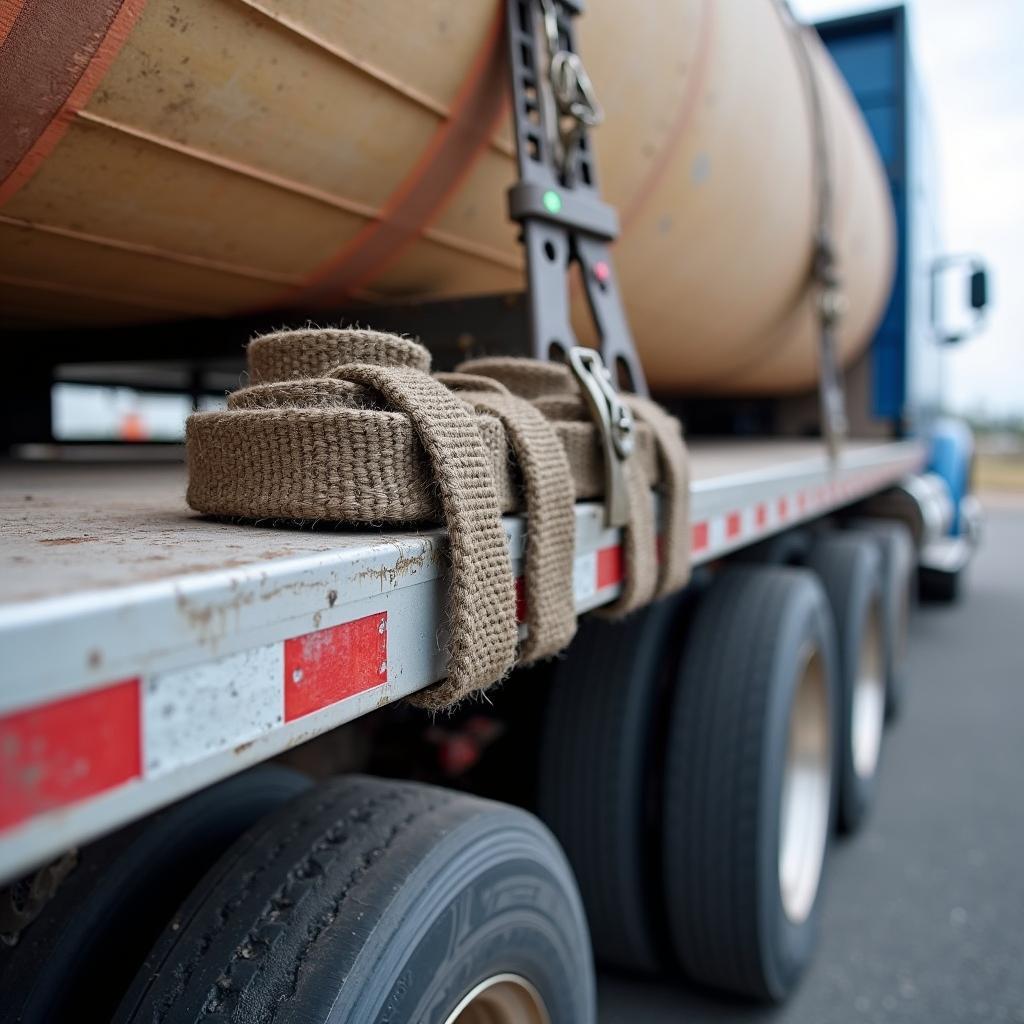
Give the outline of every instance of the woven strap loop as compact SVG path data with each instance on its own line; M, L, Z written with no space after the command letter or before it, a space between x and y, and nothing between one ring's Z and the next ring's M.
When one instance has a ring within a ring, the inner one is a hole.
M658 600L681 588L688 582L690 574L689 467L679 421L664 411L660 405L645 397L628 394L626 400L637 420L648 427L654 435L660 470L659 492L662 499L661 519L662 531L659 549L658 583L653 596Z
M461 373L429 375L429 353L415 342L375 331L307 330L256 338L249 350L252 385L229 396L227 411L194 414L188 422L189 504L200 511L218 515L294 520L328 519L348 523L444 523L448 531L451 568L448 598L449 678L410 699L427 708L445 707L502 678L515 663L517 650L516 594L501 513L526 511L526 639L518 656L525 662L552 655L569 643L575 629L573 582L575 500L599 499L603 493L603 468L597 434L575 379L566 366L505 358L475 360L460 367ZM648 400L627 398L637 421L637 448L625 463L631 513L623 538L625 569L622 595L605 612L615 618L684 584L689 572L688 488L686 458L678 422ZM663 532L659 566L652 485L661 489Z
M227 399L227 406L229 410L252 409L287 409L338 408L355 409L365 407L369 394L366 388L348 381L320 378L308 378L297 380L258 384L231 393Z
M651 601L656 591L658 580L657 545L657 526L653 499L637 461L630 457L623 465L630 512L628 521L623 530L623 572L622 591L615 601L596 610L598 616L613 619L621 618Z
M557 363L545 363L534 360L514 357L482 357L463 362L456 368L460 373L479 375L500 381L510 392L532 401L547 396L571 396L580 392L575 379L567 366Z
M502 423L522 479L524 501L527 518L525 590L527 636L520 651L520 663L527 664L557 654L571 641L576 629L573 565L575 544L574 490L572 470L564 447L553 425L529 401L514 395L497 379L475 373L436 373L434 377L456 392L479 412L495 416Z
M686 584L689 570L688 478L686 457L678 422L652 401L631 395L624 397L634 414L654 435L662 475L663 514L665 529L659 553L655 515L648 479L637 458L629 457L624 466L631 515L623 537L624 563L623 589L618 599L597 613L613 619L622 617L656 597L664 596ZM467 373L494 377L516 393L532 399L532 405L546 417L563 424L562 441L566 440L565 424L590 423L590 417L575 379L566 366L505 357L467 360L458 369Z
M502 678L514 666L518 641L514 586L506 539L489 462L473 415L445 386L417 369L354 364L337 367L331 372L334 377L373 388L396 410L407 414L428 457L438 490L448 534L451 571L449 598L449 674L447 679L417 695L417 702L429 706L446 706Z
M256 384L310 377L326 377L333 368L341 364L370 364L391 367L404 367L428 373L431 365L430 351L418 343L396 335L367 330L312 328L304 330L280 331L253 339L248 346L247 353L250 376Z
M485 392L506 395L511 393L507 387L498 380L481 375L458 372L438 372L432 375L437 380L444 384L451 390L458 392Z

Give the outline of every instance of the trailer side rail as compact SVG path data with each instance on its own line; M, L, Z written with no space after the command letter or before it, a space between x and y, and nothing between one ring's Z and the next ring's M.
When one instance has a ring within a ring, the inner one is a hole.
M0 752L0 879L6 879L54 855L435 682L444 675L444 531L331 535L325 550L206 571L0 604ZM851 448L834 468L813 444L786 457L766 443L761 452L736 460L734 446L694 450L691 510L693 563L705 563L764 537L850 504L920 469L925 453L919 442L900 442ZM577 505L574 586L577 613L614 600L623 577L619 531L604 529L600 504ZM525 521L509 516L505 523L515 573L523 573ZM17 541L0 544L0 567L17 572Z

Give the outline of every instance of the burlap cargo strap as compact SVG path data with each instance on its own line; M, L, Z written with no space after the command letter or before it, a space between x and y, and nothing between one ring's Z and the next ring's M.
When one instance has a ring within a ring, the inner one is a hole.
M631 395L624 396L639 425L639 437L653 446L657 463L653 480L647 467L635 455L626 462L626 478L630 496L631 518L624 532L625 575L622 595L612 604L606 606L597 613L614 618L681 588L688 581L690 568L689 493L688 465L679 422L650 399ZM503 357L470 360L459 366L461 372L491 377L526 398L551 419L585 428L590 452L595 452L594 428L579 389L569 370L563 365ZM658 532L649 490L657 485L662 497L661 519L663 525L661 543L656 540Z
M566 453L549 421L525 399L515 396L496 380L459 373L436 376L479 412L495 416L502 423L522 479L527 517L525 595L527 635L519 657L524 664L556 654L571 642L576 626L573 587L574 531L574 499L571 470Z
M565 367L526 360L476 360L453 374L429 375L430 354L414 341L370 331L311 329L278 333L253 340L248 353L252 385L229 396L227 411L193 414L188 423L189 504L198 511L221 516L299 521L328 520L351 524L445 524L449 538L450 582L447 613L450 670L446 680L414 696L414 701L430 708L445 707L503 677L514 664L550 656L566 646L575 631L573 583L574 501L602 496L603 472L597 436L574 379ZM636 452L627 460L631 518L624 532L625 572L623 591L610 613L617 616L685 584L689 570L686 459L678 422L648 400L629 398L638 423ZM525 639L517 653L516 593L501 515L513 511L526 512ZM662 533L658 547L651 488L660 490Z

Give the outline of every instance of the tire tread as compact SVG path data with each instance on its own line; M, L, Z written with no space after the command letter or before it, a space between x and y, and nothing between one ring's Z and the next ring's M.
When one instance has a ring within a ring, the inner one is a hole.
M674 949L687 976L703 984L762 999L778 999L787 984L774 977L760 922L757 848L768 695L767 685L751 685L753 680L769 680L780 642L780 621L800 592L823 604L820 589L804 570L770 566L733 566L723 571L706 596L694 620L671 713L664 820L666 902L670 908Z

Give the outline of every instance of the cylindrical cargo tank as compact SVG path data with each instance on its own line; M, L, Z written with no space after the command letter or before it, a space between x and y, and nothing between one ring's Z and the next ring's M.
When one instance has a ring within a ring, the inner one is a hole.
M335 0L80 0L72 14L59 3L28 4L0 26L0 303L7 326L98 325L281 308L306 314L351 303L516 290L523 286L522 263L504 198L514 173L501 28L504 4L495 0ZM581 47L607 118L593 135L604 197L621 211L622 233L613 253L634 334L650 380L662 392L779 393L809 388L816 378L816 322L810 274L816 225L815 150L809 94L794 34L774 0L650 0L627 6L594 0L580 22ZM811 39L812 62L823 100L840 270L850 309L840 332L841 358L848 363L866 344L889 294L895 233L885 178L861 117L827 54Z

